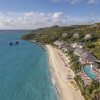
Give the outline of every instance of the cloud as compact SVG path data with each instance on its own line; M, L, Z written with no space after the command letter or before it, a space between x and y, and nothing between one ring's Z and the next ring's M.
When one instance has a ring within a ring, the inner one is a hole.
M84 24L96 22L100 21L100 17L98 16L97 18L97 14L95 17L94 13L92 16L84 17L80 18L82 17L78 17L66 15L62 12L47 13L39 12L26 12L20 13L8 12L4 13L0 12L0 29L35 29L45 27L56 25L66 26L71 25L80 24Z
M51 0L56 3L61 2L66 2L72 4L74 4L80 2L82 0Z
M88 4L94 4L98 2L98 0L88 0Z
M60 0L51 0L56 3L62 1Z
M68 2L73 5L74 4L75 4L82 1L83 0L65 0Z
M77 3L84 2L88 4L94 4L98 2L98 0L52 0L52 2L59 3L60 2L64 2L68 3L72 5Z

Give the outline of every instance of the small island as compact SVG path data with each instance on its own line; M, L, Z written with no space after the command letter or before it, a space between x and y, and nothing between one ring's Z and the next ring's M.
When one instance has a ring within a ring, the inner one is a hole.
M94 23L96 24L88 25L75 25L67 27L63 26L64 27L58 26L48 27L35 30L32 31L28 34L23 35L22 38L22 39L31 41L39 43L41 43L45 46L48 53L52 71L56 86L62 100L73 100L73 98L76 100L99 100L100 98L100 23Z

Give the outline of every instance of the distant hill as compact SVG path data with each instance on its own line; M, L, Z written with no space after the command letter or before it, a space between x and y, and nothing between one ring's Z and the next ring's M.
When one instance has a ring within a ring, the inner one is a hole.
M84 41L84 36L87 34L91 34L94 38L95 36L95 40L99 39L100 37L100 23L94 23L96 24L88 25L73 25L68 27L67 25L67 27L63 26L57 26L57 25L55 26L43 28L37 29L29 32L29 33L22 36L22 39L27 40L34 40L34 39L38 42L47 43L51 43L56 40L72 41ZM80 38L79 39L75 39L73 38L73 34L76 34L74 33L78 33ZM64 33L68 33L68 36L66 38L62 38L62 34Z
M96 24L88 25L73 25L68 27L67 25L67 27L63 26L64 27L60 26L56 26L58 25L50 27L42 28L35 30L31 31L27 34L23 35L21 38L25 40L36 40L34 41L39 42L45 44L53 44L54 41L58 40L70 43L73 42L84 42L86 44L85 48L86 48L94 54L92 55L95 55L99 60L100 58L100 51L99 53L100 49L100 23L94 23Z

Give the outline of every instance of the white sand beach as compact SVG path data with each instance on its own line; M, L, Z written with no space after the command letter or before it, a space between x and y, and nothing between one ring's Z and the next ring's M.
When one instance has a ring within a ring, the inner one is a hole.
M80 91L75 83L74 78L73 80L74 75L73 71L67 66L67 60L68 60L64 53L63 53L59 50L49 45L46 45L47 51L49 56L49 60L51 65L52 73L53 71L53 78L54 76L56 86L58 90L59 94L61 98L59 99L64 100L84 100L83 96L82 96Z

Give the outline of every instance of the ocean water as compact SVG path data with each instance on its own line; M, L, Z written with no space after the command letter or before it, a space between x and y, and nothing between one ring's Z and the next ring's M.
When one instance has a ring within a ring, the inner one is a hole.
M20 37L23 34L27 33L29 31L0 31L0 100L57 100L57 94L56 90L52 84L51 79L47 56L46 52L40 45L31 43L30 42L21 40ZM19 41L19 45L15 45L15 41L17 40ZM11 41L13 44L11 47L9 44Z

